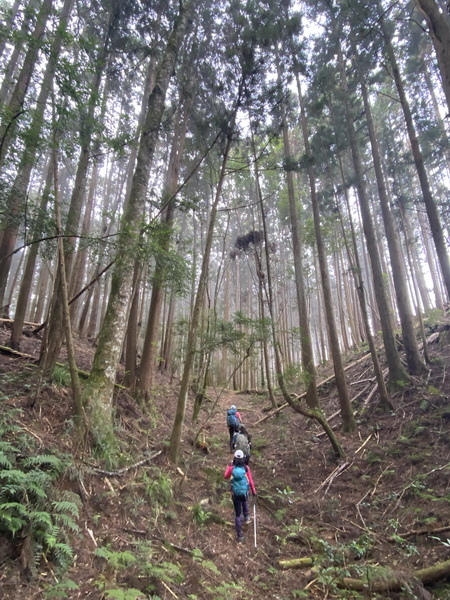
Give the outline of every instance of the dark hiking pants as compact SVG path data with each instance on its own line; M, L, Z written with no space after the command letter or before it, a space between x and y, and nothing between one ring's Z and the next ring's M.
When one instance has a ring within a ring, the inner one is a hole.
M232 496L235 514L235 525L237 537L242 537L243 534L242 529L243 521L247 519L249 515L248 500L248 495L238 496L234 494Z
M230 444L230 452L234 451L233 450L233 438L237 430L235 425L229 425L228 428L229 428Z

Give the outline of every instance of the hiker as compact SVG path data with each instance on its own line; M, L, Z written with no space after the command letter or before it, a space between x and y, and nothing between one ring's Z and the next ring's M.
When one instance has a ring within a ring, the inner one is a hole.
M249 464L251 447L251 441L252 437L250 433L246 429L242 422L238 427L238 431L234 434L232 442L233 448L235 450L242 450L244 456L246 466Z
M233 405L227 410L227 425L229 430L230 442L230 452L233 452L233 438L238 429L241 422L241 418L240 414L237 410L237 406Z
M249 488L254 496L256 496L256 491L251 472L249 467L245 465L245 460L243 450L235 450L233 461L227 467L224 474L225 479L231 479L231 492L235 514L235 525L238 542L243 542L243 533L242 529L243 523L249 523L250 521L248 504Z

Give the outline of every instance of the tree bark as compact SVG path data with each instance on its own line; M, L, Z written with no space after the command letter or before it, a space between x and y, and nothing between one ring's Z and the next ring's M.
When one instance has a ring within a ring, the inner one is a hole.
M300 340L302 353L302 364L304 372L305 384L307 392L306 399L307 404L311 409L319 407L319 403L316 382L316 374L309 322L309 318L305 294L305 289L303 268L302 261L303 251L297 211L293 177L293 172L288 170L286 173L289 203L290 225L292 238L295 278L299 317ZM286 116L286 110L283 104L283 145L285 158L289 159L291 155L290 143L288 134Z
M258 281L258 295L259 317L262 323L265 318L264 295L264 275L261 263L261 257L259 253L259 249L254 244L254 251L256 268L257 272L256 276ZM262 342L263 358L263 362L265 369L266 381L269 399L273 408L277 408L277 404L273 390L268 348L267 340L265 336ZM260 180L259 169L254 139L252 135L252 147L254 162L256 190L258 202L261 208L261 213L264 229L266 229L266 220L260 184ZM267 238L264 243L268 244Z
M159 370L162 371L170 372L172 368L172 355L173 333L173 324L175 312L176 297L174 293L170 293L168 312L165 325L165 331L164 338L162 342L161 353L161 360L159 366Z
M3 69L3 81L0 90L0 105L5 106L11 98L12 90L15 84L16 74L20 67L20 60L22 57L25 40L29 37L30 28L33 24L33 20L38 7L38 0L31 0L25 8L23 20L19 31L15 32L17 34L14 43L14 48L8 60ZM0 53L2 56L8 40L8 35L3 34L0 43ZM18 7L16 2L16 11Z
M193 101L193 93L187 96L177 115L169 161L162 198L163 211L161 217L161 222L164 229L160 252L165 253L169 250L172 238L172 231L175 209L175 195L178 185L178 176L182 158L188 123ZM145 338L139 371L139 391L143 398L147 401L152 387L156 366L157 345L160 323L161 310L164 293L164 281L165 275L164 258L158 257L156 261L155 269L152 280L152 291Z
M343 57L340 50L338 54L341 77L341 84L344 97L344 105L346 116L347 129L351 150L356 181L357 192L368 250L372 269L374 289L380 317L383 339L389 371L389 384L392 389L400 389L409 378L401 362L392 325L392 317L389 310L376 236L363 177L363 171L358 144L354 128L353 118L348 100L349 94Z
M15 246L22 216L26 202L28 188L40 141L40 134L42 129L44 112L46 106L63 40L68 21L73 4L73 0L66 0L60 14L60 22L54 38L43 77L32 120L26 136L26 145L21 158L16 176L6 202L5 218L3 220L4 229L0 247L0 306L2 306L12 258L11 254Z
M424 16L429 28L429 32L434 46L441 76L443 89L449 111L450 113L450 23L448 19L448 15L443 14L435 0L416 0L416 4Z
M88 410L94 443L101 448L114 450L116 441L113 426L112 398L117 364L120 357L127 319L133 274L134 254L140 237L141 219L144 212L149 176L164 110L167 90L188 25L192 1L188 0L185 4L181 5L158 68L155 85L149 97L144 128L141 135L137 161L130 194L123 217L118 239L117 260L112 278L111 291L103 325L98 340L98 344L90 376L83 390L83 398Z
M53 122L54 131L53 132L53 149L52 153L53 165L54 197L55 217L58 239L58 267L60 272L63 310L63 322L64 326L68 360L71 377L73 401L74 405L74 421L79 443L82 442L86 429L86 425L84 409L81 400L81 388L75 354L71 325L67 282L64 261L64 252L61 219L61 209L58 191L59 189L58 179L57 140L60 136L56 132L56 121L54 117ZM55 107L53 104L53 118L55 111Z
M139 315L144 306L144 297L140 306L141 295L140 290L143 274L143 267L142 262L139 257L135 259L132 289L132 299L127 326L125 348L125 368L126 372L124 382L133 392L136 388L138 374L137 355L138 338L140 330L139 319ZM141 130L144 125L146 116L146 102L155 84L156 68L156 63L154 57L151 57L147 65L144 90L138 123L138 130ZM133 174L139 147L137 143L133 143L128 165L127 186L125 197L129 199L133 178Z
M30 250L28 254L17 301L10 341L11 347L17 350L20 350L20 344L27 307L30 295L35 267L39 249L39 245L36 243L31 245ZM39 210L39 215L33 232L38 235L42 228L45 214L49 200L53 179L53 161L50 159L46 181L42 195Z
M196 350L195 340L206 290L213 236L218 204L222 194L222 189L225 177L227 162L232 142L232 136L236 115L237 108L240 101L241 88L237 95L237 103L229 125L229 129L216 191L211 210L200 275L192 313L187 342L187 346L175 418L170 439L169 456L171 462L177 465L179 461L180 448L186 408L187 397L192 367Z
M398 234L395 230L392 215L390 210L388 196L384 176L382 170L380 153L374 125L366 86L360 72L360 84L369 134L381 208L388 247L398 310L401 323L403 342L409 373L413 375L421 375L427 370L420 354L414 327L412 308L407 283L407 276L405 271L398 239Z
M436 264L434 248L431 242L428 224L426 221L425 217L419 209L417 212L417 218L420 226L421 236L426 255L433 287L433 292L435 299L435 306L440 310L444 310L444 303L441 282L438 272L438 269Z
M16 17L20 7L22 0L15 0L14 4L13 4L9 10L10 13L8 18L5 21L3 26L4 32L2 32L2 38L3 38L0 42L0 58L2 57L7 43L8 37L4 34L7 32L14 31L14 21ZM28 2L28 5L32 5L34 2ZM19 36L20 39L23 36ZM6 71L5 73L5 79L6 77Z
M339 210L339 215L345 246L346 244L348 258L353 276L355 281L355 285L361 312L365 335L368 343L372 360L380 398L380 403L384 410L393 408L386 386L370 325L364 281L363 279L354 226L351 214L348 192L345 188L344 191L351 234L353 251L352 253L346 238L344 225L341 212ZM343 172L341 160L339 159L342 178Z
M297 76L297 83L301 113L301 124L306 155L308 162L308 175L316 241L326 316L327 320L327 328L337 388L342 419L342 427L345 432L356 430L356 424L350 402L343 366L342 358L340 350L335 317L332 301L331 288L326 255L321 226L319 204L316 189L316 179L315 172L312 162L307 119L300 84Z
M4 164L7 152L12 141L17 122L23 111L23 107L31 78L37 61L41 42L49 15L53 4L53 0L43 0L40 10L37 16L35 27L32 34L29 47L24 59L23 65L11 97L6 107L4 107L3 114L0 124L0 168Z
M385 43L386 52L391 65L392 71L404 116L408 135L420 185L423 199L426 209L442 275L447 292L447 298L450 299L450 263L447 251L447 246L437 207L433 197L419 142L411 112L404 88L400 72L395 55L390 35L383 17L381 20L382 30ZM425 4L425 0L419 0ZM450 45L448 49L450 53Z

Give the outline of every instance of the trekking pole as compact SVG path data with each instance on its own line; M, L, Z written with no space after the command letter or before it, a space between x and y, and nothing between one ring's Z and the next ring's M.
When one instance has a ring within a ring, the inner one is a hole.
M253 506L253 514L254 520L253 518L254 526L254 547L257 548L257 532L256 513L256 501L255 499Z

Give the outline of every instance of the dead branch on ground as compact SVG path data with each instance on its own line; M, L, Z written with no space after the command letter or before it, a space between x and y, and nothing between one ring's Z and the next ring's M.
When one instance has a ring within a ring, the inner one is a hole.
M334 480L342 474L345 470L353 465L353 462L346 461L338 466L320 485L314 492L314 495L326 486L324 494L326 494Z
M138 462L123 468L116 471L107 471L99 468L93 467L94 472L100 475L103 475L107 477L114 477L121 476L133 469L143 465L151 461L158 456L164 451L160 450L142 460Z

